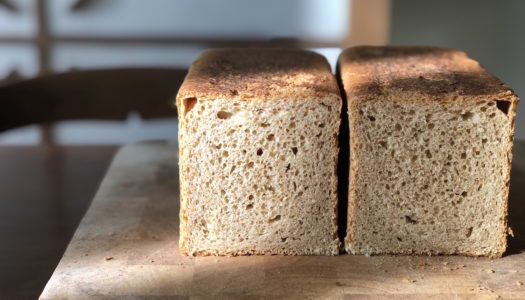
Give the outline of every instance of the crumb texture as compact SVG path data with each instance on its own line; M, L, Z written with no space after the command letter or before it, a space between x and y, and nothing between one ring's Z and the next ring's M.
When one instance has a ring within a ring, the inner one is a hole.
M506 247L506 217L514 118L517 100L513 92L459 51L433 48L360 48L347 51L340 61L339 68L349 107L350 146L350 163L348 225L345 247L348 252L358 254L398 253L403 254L455 254L501 256ZM445 82L453 83L450 88ZM383 65L384 73L379 71Z
M315 254L334 255L338 254L337 226L336 222L337 188L336 166L337 158L337 138L341 100L337 98L318 100L294 100L274 102L266 101L240 101L220 99L190 103L191 108L182 118L180 133L180 168L182 193L181 224L181 249L188 254L204 255L281 253L286 254Z

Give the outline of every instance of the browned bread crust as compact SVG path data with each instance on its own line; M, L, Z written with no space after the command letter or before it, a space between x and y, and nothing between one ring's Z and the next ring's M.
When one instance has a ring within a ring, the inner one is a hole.
M361 100L374 99L378 97L407 101L476 101L482 98L486 100L504 98L511 98L517 101L517 97L511 89L494 76L485 71L479 63L469 58L464 52L451 49L421 46L393 46L385 47L361 46L344 50L340 56L338 63L343 83L346 91L351 91L354 100Z
M279 100L285 99L290 100L301 99L324 98L328 96L339 97L339 90L335 78L331 73L329 65L324 57L313 52L296 49L225 48L209 50L202 52L191 66L178 95L178 101L185 98L212 99L238 99Z

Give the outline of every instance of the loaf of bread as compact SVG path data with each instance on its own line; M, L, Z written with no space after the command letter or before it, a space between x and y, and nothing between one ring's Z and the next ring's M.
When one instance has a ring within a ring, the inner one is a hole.
M355 254L457 254L498 257L505 252L507 227L506 220L514 120L518 98L511 90L461 51L428 47L357 47L345 50L338 60L338 74L347 100L350 138L350 168L348 196L348 226L345 244L346 251Z
M179 124L180 216L180 248L182 253L189 255L233 255L256 254L322 255L337 255L339 250L337 231L337 176L338 136L342 101L336 81L327 62L322 56L308 51L275 49L219 49L202 52L190 68L177 96Z

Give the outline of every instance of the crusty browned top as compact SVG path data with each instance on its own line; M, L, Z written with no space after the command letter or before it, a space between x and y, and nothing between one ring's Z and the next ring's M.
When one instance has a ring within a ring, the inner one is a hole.
M433 47L413 46L389 46L383 47L362 46L345 49L339 58L338 68L347 97L357 100L366 100L382 98L389 99L424 101L466 101L480 99L517 98L513 91L498 79L484 70L479 63L471 59L463 51Z
M318 54L308 51L296 49L231 48L229 49L213 49L202 52L193 63L179 91L177 99L194 98L206 100L221 98L226 99L260 99L264 100L325 98L327 96L331 97L340 95L336 81L325 58Z

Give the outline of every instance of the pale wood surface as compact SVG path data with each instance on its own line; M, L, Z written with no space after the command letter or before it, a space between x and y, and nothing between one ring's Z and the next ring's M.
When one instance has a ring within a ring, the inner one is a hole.
M525 298L525 267L525 212L522 193L525 185L525 143L519 141L515 146L509 205L509 221L514 230L515 238L509 238L509 249L503 258L495 259L448 256L427 257L391 256L286 257L280 256L222 257L201 257L193 258L181 256L178 250L178 181L176 145L160 143L139 144L122 148L116 157L98 192L52 277L41 295L41 299L84 298L212 298L281 298L384 299L459 298L464 299Z

